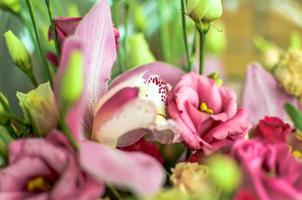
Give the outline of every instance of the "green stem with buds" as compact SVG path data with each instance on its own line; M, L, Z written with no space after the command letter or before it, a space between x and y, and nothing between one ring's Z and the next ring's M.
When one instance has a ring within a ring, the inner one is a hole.
M39 54L42 60L43 65L45 68L46 73L47 77L51 84L52 86L53 82L53 79L51 70L48 64L44 55L43 56L42 45L41 47L39 32L35 16L33 8L31 1L32 0L26 0L26 4L28 8L32 22L34 30L36 42Z
M53 13L50 6L50 2L49 0L45 0L45 1L47 8L48 13L51 25L51 30L53 31L55 39L54 37L54 39L56 50L58 55L62 54L61 53L59 42L58 34L56 30L56 27L54 21Z
M183 36L185 48L185 50L187 62L188 71L190 72L192 69L192 65L191 67L192 63L190 57L189 49L188 44L187 33L186 26L185 5L185 0L180 0L181 2L181 10L182 22Z

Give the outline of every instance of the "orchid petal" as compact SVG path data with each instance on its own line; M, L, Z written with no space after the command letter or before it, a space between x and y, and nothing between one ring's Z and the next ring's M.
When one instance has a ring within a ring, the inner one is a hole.
M145 73L143 78L147 78L152 75L157 75L162 79L168 83L173 87L174 87L179 80L182 75L184 75L184 72L178 68L168 64L161 62L154 62L149 64L143 65L141 66L128 71L122 74L115 79L110 86L111 88L133 77L143 73L144 71Z
M289 102L297 106L299 104L297 100L293 97L289 95L279 86L277 82L272 75L265 71L259 64L253 64L249 66L246 78L246 80L243 92L242 105L248 112L249 119L254 125L258 123L258 121L266 116L275 116L285 120L288 118L283 108L285 103Z
M100 181L104 181L119 186L119 187L129 189L134 192L138 195L143 196L148 196L153 194L159 190L165 179L164 171L161 165L152 157L142 153L132 152L124 152L119 150L115 150L90 141L82 141L80 145L81 147L79 152L80 154L80 163L85 171Z
M85 59L84 70L85 68L85 89L83 97L85 107L86 114L85 119L85 123L86 127L89 131L91 127L92 117L92 112L94 107L96 103L100 98L107 90L107 83L110 78L111 74L111 70L113 65L116 58L116 50L115 37L111 15L110 8L107 0L100 0L91 10L81 21L76 29L75 35L83 40L83 47Z
M99 142L113 147L117 147L118 140L121 136L133 130L151 127L154 121L156 115L156 111L154 105L150 102L141 100L137 98L138 92L138 88L133 88L127 87L123 88L116 93L109 99L105 103L98 111L95 117L93 124L92 139L93 139ZM134 143L142 137L143 133L136 135L135 133L136 137L131 136L127 137L126 143L130 145Z
M59 104L60 100L60 96L61 80L66 70L72 52L77 51L82 51L82 44L80 41L75 38L68 38L65 42L63 47L62 56L59 69L56 76L55 81L55 94L58 105L60 106ZM83 102L81 97L73 106L68 112L66 118L67 124L72 133L77 140L78 140L84 136L82 136L83 132L82 128L83 108Z

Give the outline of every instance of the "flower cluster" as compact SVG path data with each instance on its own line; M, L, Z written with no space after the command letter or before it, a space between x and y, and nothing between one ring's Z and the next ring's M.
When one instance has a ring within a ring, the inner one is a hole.
M0 92L0 199L72 199L133 199L154 200L158 199L205 200L234 199L238 200L255 199L271 200L302 199L302 135L302 114L299 108L300 104L295 97L301 98L300 69L301 50L291 50L283 56L272 75L258 65L251 65L248 71L241 102L232 89L225 86L216 72L209 74L204 73L204 47L200 44L200 73L194 72L188 55L188 67L190 72L163 62L153 62L154 58L142 33L130 40L130 49L125 47L127 33L119 34L118 25L113 25L109 0L98 0L93 8L83 17L65 17L53 18L49 2L46 2L51 23L48 33L49 40L55 42L56 52L48 51L44 57L31 2L26 1L34 27L34 34L41 55L42 65L45 69L47 82L39 84L34 73L31 55L21 40L9 30L5 35L8 50L15 65L25 73L36 87L27 93L17 93L22 116L16 116L7 98ZM202 44L211 26L210 23L222 15L222 5L220 0L188 0L186 13L194 20ZM114 63L121 64L118 56L123 56L131 61L124 65L138 65L128 70L120 69L116 77ZM20 12L18 1L0 1L0 6L16 14ZM128 57L120 52L122 47L135 52ZM140 54L141 58L136 60L134 54ZM125 12L129 12L128 1ZM119 42L119 37L123 37L123 42ZM288 115L293 123L289 123ZM186 1L181 1L183 7Z

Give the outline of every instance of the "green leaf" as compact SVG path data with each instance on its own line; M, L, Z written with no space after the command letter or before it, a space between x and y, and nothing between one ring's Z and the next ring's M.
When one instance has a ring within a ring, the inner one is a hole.
M294 106L292 104L286 103L284 106L284 108L287 113L293 122L296 128L300 130L301 132L302 130L302 112L300 111Z

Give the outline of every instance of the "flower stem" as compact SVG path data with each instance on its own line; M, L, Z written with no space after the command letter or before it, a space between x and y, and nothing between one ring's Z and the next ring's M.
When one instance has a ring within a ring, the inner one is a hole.
M117 190L109 183L107 183L108 188L109 188L112 193L116 198L118 200L123 200L122 196L121 196Z
M49 0L45 0L45 1L47 8L48 13L51 25L51 28L54 34L55 39L54 40L57 53L59 55L61 54L60 49L59 43L58 34L56 30L56 28L53 18L54 20L53 13L50 6L50 2Z
M46 72L46 75L51 84L52 86L53 84L53 79L51 70L48 64L44 55L43 54L42 47L40 41L39 33L37 24L33 8L31 1L32 0L26 0L26 4L28 8L30 15L34 30L36 42L38 50L39 53L44 67Z
M163 59L164 61L169 62L171 61L171 55L169 41L169 33L168 29L167 22L165 22L164 11L165 1L163 0L158 0L158 12L160 23L160 31L161 47L163 54Z
M122 73L124 71L123 64L126 66L127 66L127 46L128 30L129 26L128 21L129 21L130 13L131 1L129 4L129 1L126 1L125 10L125 24L124 22L125 30L123 42L124 56L124 63L120 66L121 68Z
M188 44L187 33L186 26L185 5L185 0L180 0L181 2L181 10L182 22L183 36L185 48L185 50L187 62L188 71L191 71L192 69L191 65L192 65L190 57Z
M200 24L196 24L196 28L199 34L199 49L200 47L199 54L199 74L204 74L205 68L205 56L206 38L206 34L208 33L210 26L210 24L206 24L198 23Z
M35 87L39 86L38 85L37 79L35 77L32 71L28 73L27 74L27 75Z

